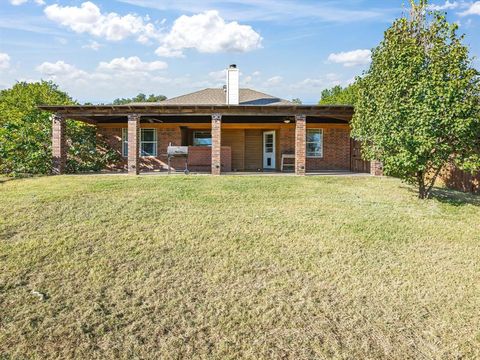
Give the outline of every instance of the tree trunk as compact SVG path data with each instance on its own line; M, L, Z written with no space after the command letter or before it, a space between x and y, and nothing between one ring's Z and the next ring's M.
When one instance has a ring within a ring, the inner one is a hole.
M423 172L418 172L417 175L417 181L419 189L419 195L418 193L419 199L425 199L427 194L426 193L426 188L424 176Z
M435 185L436 180L438 177L442 168L442 166L440 166L434 173L434 175L432 176L430 184L428 186L425 191L425 196L426 198L430 197L430 195L434 185Z

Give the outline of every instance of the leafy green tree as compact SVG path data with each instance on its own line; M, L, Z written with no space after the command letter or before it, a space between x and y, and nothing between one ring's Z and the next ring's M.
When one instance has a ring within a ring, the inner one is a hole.
M371 65L364 77L358 80L359 91L353 123L353 137L363 142L363 156L370 160L377 159L382 161L385 173L397 177L417 186L420 198L428 198L442 168L449 162L465 169L478 169L480 165L478 154L480 134L480 83L478 71L473 68L468 49L463 43L463 36L458 35L458 26L447 22L444 14L427 11L427 1L422 0L418 3L412 0L411 16L398 19L385 33L384 39L373 52Z
M291 101L292 103L298 105L302 105L302 102L300 98L293 98Z
M29 174L47 174L51 172L51 122L49 113L38 109L37 106L42 104L71 105L76 104L68 95L51 82L42 81L34 83L19 82L9 89L0 91L0 173L12 175ZM103 167L106 161L111 161L113 157L113 152L108 150L101 152L97 151L97 145L94 127L80 122L72 121L67 121L67 140L70 145L67 162L67 170L71 171L88 170L98 170Z
M167 99L166 96L162 95L157 95L151 94L147 97L145 94L141 93L136 96L132 98L118 98L113 101L114 106L115 105L121 105L131 103L136 103L155 102L159 102Z
M338 85L331 88L323 90L321 94L321 98L318 105L354 105L356 101L357 97L358 87L356 83L355 83L345 87Z

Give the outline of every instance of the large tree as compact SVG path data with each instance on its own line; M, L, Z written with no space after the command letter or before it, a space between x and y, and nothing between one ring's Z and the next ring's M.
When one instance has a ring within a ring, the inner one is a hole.
M0 174L18 175L23 174L48 174L51 170L51 122L49 113L38 109L37 106L42 104L71 105L75 103L65 92L61 91L54 83L42 81L34 83L19 82L9 89L0 91ZM67 171L71 172L101 169L107 161L115 160L115 153L110 150L98 151L95 128L84 123L73 121L67 121L67 138L70 145L67 160Z
M473 68L468 48L463 44L463 36L458 34L458 25L449 23L444 14L428 11L427 1L421 0L417 3L413 0L410 16L399 19L385 32L384 39L373 51L371 67L359 81L359 88L355 114L353 120L353 136L363 142L364 156L370 160L377 159L382 161L385 173L398 177L418 187L420 199L428 197L442 168L449 162L471 170L479 167L478 149L480 136L480 91L479 72Z
M354 105L357 99L357 93L358 87L356 83L343 87L338 85L328 89L324 89L321 93L321 98L318 105Z
M139 93L138 95L132 98L118 98L113 101L114 106L115 105L121 105L131 103L136 103L155 102L159 102L167 99L167 97L163 95L159 95L151 94L148 96L142 93Z

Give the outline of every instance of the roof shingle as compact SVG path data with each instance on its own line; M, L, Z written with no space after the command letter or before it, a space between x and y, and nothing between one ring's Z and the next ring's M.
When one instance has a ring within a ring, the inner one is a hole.
M200 105L226 105L226 97L225 90L221 88L209 88L199 91L165 100L157 104ZM262 105L266 106L273 105L291 105L292 102L254 90L246 88L241 88L239 91L239 105Z

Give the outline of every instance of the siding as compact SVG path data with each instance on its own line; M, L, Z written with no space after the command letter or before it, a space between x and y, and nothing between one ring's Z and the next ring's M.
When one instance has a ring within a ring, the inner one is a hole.
M227 146L231 148L232 158L232 169L241 171L245 169L245 130L241 129L226 129L222 131L222 137L221 141L223 146Z
M260 168L263 168L263 163L262 138L263 130L254 130L246 129L245 132L245 170L250 171L255 171Z

